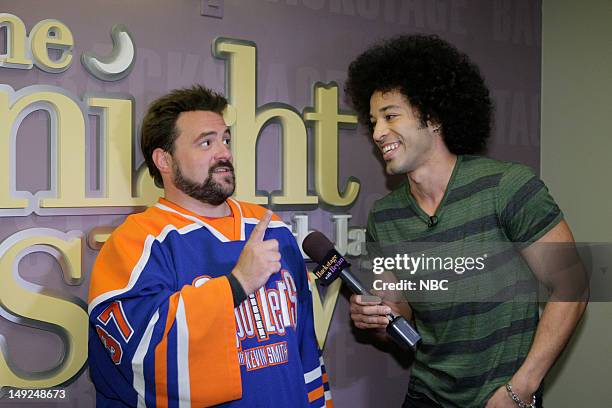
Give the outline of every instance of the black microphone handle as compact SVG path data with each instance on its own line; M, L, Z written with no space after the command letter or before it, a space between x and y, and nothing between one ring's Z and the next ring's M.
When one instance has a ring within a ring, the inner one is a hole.
M351 273L349 268L344 268L340 273L340 277L347 285L352 292L359 295L370 295L370 292L365 288L362 285Z
M392 313L385 316L390 320L386 330L387 332L395 342L401 346L414 349L421 339L421 338L417 331L406 321L404 317ZM348 268L344 268L339 274L340 278L344 281L352 292L359 295L370 295L370 292L365 288L362 285L357 278L353 276Z
M360 295L365 295L369 296L371 295L370 291L363 287L361 283L351 272L349 268L345 268L340 272L339 276L342 280L349 288L353 293ZM390 322L397 316L393 313L387 315Z

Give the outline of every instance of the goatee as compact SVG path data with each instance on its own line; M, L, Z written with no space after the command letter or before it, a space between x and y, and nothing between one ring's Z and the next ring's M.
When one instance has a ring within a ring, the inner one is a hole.
M227 200L233 193L235 189L235 180L234 169L232 163L228 161L219 161L209 168L208 175L203 183L198 183L188 179L182 173L178 161L173 161L174 176L173 181L176 187L189 196L203 203L218 206ZM221 167L225 167L229 170L223 181L229 186L223 186L214 179L214 170Z

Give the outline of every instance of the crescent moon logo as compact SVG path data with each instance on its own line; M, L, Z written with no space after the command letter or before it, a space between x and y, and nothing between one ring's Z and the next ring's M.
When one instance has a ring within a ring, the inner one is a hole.
M119 24L112 27L111 36L113 47L111 54L106 57L99 57L91 52L82 53L81 62L85 69L92 75L98 79L105 81L117 81L127 76L131 71L135 63L136 57L136 50L132 36L124 25Z

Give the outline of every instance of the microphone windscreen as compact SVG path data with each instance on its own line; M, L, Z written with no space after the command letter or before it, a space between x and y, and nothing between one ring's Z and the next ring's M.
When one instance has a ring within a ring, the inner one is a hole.
M331 242L325 235L318 231L314 231L307 235L302 244L302 248L307 255L315 262L321 264L324 259L329 252L334 249L334 245Z
M329 285L333 281L340 276L341 272L350 265L345 258L338 253L329 239L320 232L314 231L305 238L302 245L304 252L314 261L318 264L316 268L314 268L313 272L321 284L325 286Z

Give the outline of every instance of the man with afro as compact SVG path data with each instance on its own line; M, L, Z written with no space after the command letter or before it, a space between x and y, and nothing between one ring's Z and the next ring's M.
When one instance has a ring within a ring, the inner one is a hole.
M550 297L540 317L537 298L518 302L514 296L506 300L437 302L431 298L424 302L411 302L411 293L404 292L407 302L393 303L355 295L351 296L351 318L358 329L373 329L377 333L388 325L387 313L399 313L414 323L423 338L416 350L404 407L542 407L542 381L566 345L585 309L589 290L582 286L578 296L561 300L562 285L549 279L550 271L559 269L544 252L545 243L573 243L573 236L561 212L542 181L526 166L480 156L490 135L493 109L489 93L479 69L466 55L436 36L402 35L372 46L350 64L345 91L358 115L360 123L367 126L384 162L387 173L406 175L405 182L373 205L368 218L367 239L380 245L429 242L457 247L482 246L496 241L519 247L519 256L502 261L496 256L497 266L480 273L467 272L460 277L466 300L475 295L484 279L506 282L507 277L534 277L550 289ZM519 281L509 280L504 293L521 294Z

